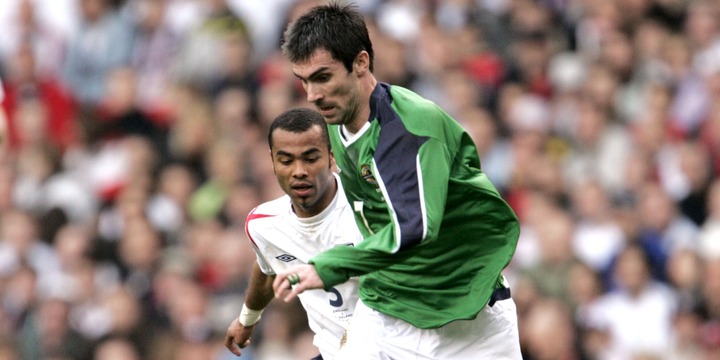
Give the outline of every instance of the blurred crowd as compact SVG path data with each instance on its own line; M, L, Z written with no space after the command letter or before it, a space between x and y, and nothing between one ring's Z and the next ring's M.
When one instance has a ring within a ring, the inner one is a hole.
M243 228L246 215L255 205L282 195L273 175L265 130L276 115L291 107L308 106L302 90L279 51L280 37L287 22L320 0L5 0L0 1L0 69L10 136L0 160L0 360L234 359L222 344L227 326L239 313L254 255ZM466 127L478 146L483 168L518 214L523 228L516 255L506 271L518 309L521 344L527 360L720 359L720 130L720 0L356 0L356 4L367 17L375 50L375 76L381 81L410 88L439 104ZM316 355L300 304L272 302L242 359L275 360L308 359Z

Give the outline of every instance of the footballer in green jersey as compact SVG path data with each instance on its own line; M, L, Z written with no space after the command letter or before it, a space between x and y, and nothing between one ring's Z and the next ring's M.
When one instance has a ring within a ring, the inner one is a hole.
M362 15L353 7L331 3L313 8L292 23L284 34L283 51L291 62L294 75L301 81L309 102L321 113L329 127L331 143L345 192L365 240L354 246L335 247L313 257L309 263L277 274L274 284L275 295L288 301L307 288L329 288L354 276L360 276L358 309L372 309L359 318L354 315L348 335L348 345L369 355L364 358L414 358L422 352L407 349L392 337L403 332L389 331L384 325L400 319L414 338L424 337L437 338L437 346L430 349L435 358L476 358L479 351L482 358L520 358L515 308L501 273L513 257L519 236L518 218L481 169L477 148L466 131L440 107L407 89L379 82L373 76L373 50ZM471 320L484 330L464 338L455 327L462 320ZM363 348L364 339L377 345L378 350ZM505 299L502 312L491 308ZM379 313L383 316L369 320Z
M501 272L512 258L519 234L519 226L516 216L481 170L475 145L462 127L434 104L403 88L379 83L373 92L370 100L371 120L354 136L345 135L341 125L330 125L331 142L345 191L365 240L354 247L336 247L311 259L326 287L343 282L352 276L361 275L360 296L368 306L423 328L439 327L452 320L473 318L487 302L495 289L502 286L499 282Z

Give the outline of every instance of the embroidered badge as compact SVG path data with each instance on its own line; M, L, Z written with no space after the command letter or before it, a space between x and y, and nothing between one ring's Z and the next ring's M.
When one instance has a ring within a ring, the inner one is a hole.
M377 185L377 182L372 173L370 165L366 164L362 164L361 167L360 172L362 177L369 183L373 185Z

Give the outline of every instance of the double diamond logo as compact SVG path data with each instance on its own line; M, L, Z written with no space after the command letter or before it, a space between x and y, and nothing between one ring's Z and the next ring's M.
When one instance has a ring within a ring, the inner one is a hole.
M283 254L278 256L275 258L286 263L291 261L296 260L296 257L289 254Z

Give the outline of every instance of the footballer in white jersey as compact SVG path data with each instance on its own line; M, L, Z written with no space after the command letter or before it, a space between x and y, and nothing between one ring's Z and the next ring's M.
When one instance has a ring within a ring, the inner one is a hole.
M317 254L335 246L353 246L363 239L357 227L352 211L342 190L340 179L335 175L338 189L330 205L317 215L306 218L300 218L293 212L291 198L286 195L260 205L251 211L246 222L246 231L252 243L257 256L257 262L264 274L272 275L293 265L306 264L308 260ZM317 289L303 292L299 298L308 315L309 326L315 334L313 343L320 351L324 360L334 359L343 339L348 320L352 315L358 299L358 278L352 278L346 282L335 286L328 291Z

